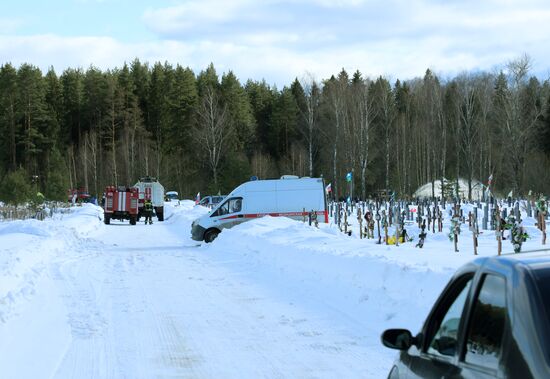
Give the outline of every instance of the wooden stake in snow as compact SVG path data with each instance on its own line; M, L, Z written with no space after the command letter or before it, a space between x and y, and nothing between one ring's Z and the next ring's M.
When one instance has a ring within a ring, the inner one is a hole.
M381 238L380 221L381 217L379 212L377 208L376 217L378 236L378 244L381 244Z
M540 224L540 228L542 232L542 244L545 245L546 243L546 215L541 212L540 215L541 213L540 220L541 218ZM545 211L544 213L546 213Z
M498 203L495 208L495 212L496 236L498 244L496 245L498 245L497 252L498 250L498 255L501 255L502 247L502 231L500 226L501 224L500 209L499 211Z
M477 217L475 217L475 215L470 212L469 215L469 221L470 229L472 232L473 241L474 247L474 255L477 255L478 239L479 230L478 228Z
M344 212L344 233L347 234L347 229L348 225L347 218L347 212Z
M385 243L387 246L388 242L388 224L387 217L384 209L382 212L382 221L385 233Z
M435 233L435 221L437 218L437 216L435 212L436 212L436 207L434 204L434 208L432 212L432 233L436 234Z
M423 248L423 245L427 234L425 231L426 225L425 220L423 220L421 228L421 231L419 235L419 240L415 247Z
M359 206L357 209L357 218L359 225L359 235L361 240L363 237L363 231L362 222L363 218L361 213L361 209Z
M542 234L542 244L545 245L546 243L546 226L547 206L546 201L543 196L537 201L536 205L538 212L538 220L537 225Z
M460 205L456 202L454 209L454 214L451 221L454 244L454 246L455 252L459 252L458 247L458 236L460 229L460 222L459 211Z
M442 220L443 216L442 210L438 207L438 231L441 232L443 231L443 224Z

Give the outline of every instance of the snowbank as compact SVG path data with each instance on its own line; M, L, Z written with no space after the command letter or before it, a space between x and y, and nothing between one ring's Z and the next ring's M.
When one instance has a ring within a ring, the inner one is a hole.
M457 268L474 258L472 234L463 224L456 254L448 236L448 213L442 234L429 232L423 249L414 248L420 231L415 223L408 223L405 227L414 240L397 246L378 245L376 239L359 239L357 219L350 217L352 237L342 234L334 224L321 224L319 228L285 218L266 217L250 221L223 231L212 244L198 244L190 238L190 222L210 211L189 201L166 203L165 221L149 226L115 222L109 226L103 224L101 208L88 204L42 222L34 220L0 223L0 346L0 363L5 377L35 377L46 372L54 372L68 345L97 334L98 341L112 343L99 334L111 332L117 317L125 321L129 311L136 308L135 317L149 325L157 325L156 312L142 310L143 302L118 305L118 297L100 297L103 291L119 294L131 287L129 278L147 268L159 276L146 277L159 283L162 275L181 277L181 267L166 264L186 260L188 283L219 280L212 288L227 283L261 291L273 306L283 304L299 313L318 315L320 321L351 340L370 355L358 358L368 361L374 374L365 377L386 377L396 352L382 347L379 338L384 329L398 327L418 331L440 292ZM496 255L495 232L485 231L479 237L479 255ZM534 225L534 219L526 219L524 224L532 238L525 243L525 249L540 248L540 233ZM212 268L212 274L195 279L192 266ZM263 309L274 325L285 325L285 317ZM199 309L215 309L218 305L194 295ZM205 330L189 331L194 338L213 338L218 335ZM225 309L238 316L242 305L227 300ZM123 361L132 364L133 354L116 351ZM250 370L244 377L256 371L265 362L249 362ZM64 293L60 293L58 282L69 280ZM238 353L227 352L221 359L231 361ZM246 342L235 342L235 349L247 350ZM285 339L289 330L279 335L276 329L269 335ZM504 252L513 250L508 240L503 242ZM2 354L14 350L29 352L22 355ZM157 301L169 301L155 293L149 295ZM19 341L47 341L26 346ZM304 329L309 338L317 338L315 332ZM201 327L204 322L200 317L191 320ZM35 371L25 362L33 358ZM265 347L268 357L270 345L268 340ZM158 292L170 292L160 285ZM70 360L64 367L72 368ZM198 284L185 290L199 288ZM129 281L123 284L122 275Z

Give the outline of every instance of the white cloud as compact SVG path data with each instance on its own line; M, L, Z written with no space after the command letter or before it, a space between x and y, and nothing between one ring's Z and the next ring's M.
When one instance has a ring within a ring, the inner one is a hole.
M24 21L20 19L14 19L4 18L0 17L0 34L8 34L13 33L17 30L24 25Z
M49 34L47 35L21 36L0 36L0 57L4 57L4 62L10 62L15 65L26 63L34 64L45 70L52 66L59 72L69 67L80 67L85 68L91 65L104 69L119 67L125 62L131 61L136 57L144 60L157 61L189 61L192 49L180 42L168 41L157 43L129 44L118 41L110 37L65 37Z
M170 33L183 32L197 26L208 24L209 25L221 23L237 18L246 6L251 6L256 2L249 0L233 0L229 1L219 0L204 0L202 1L190 1L170 7L154 9L150 8L146 10L143 17L145 22L151 29L160 33Z
M306 72L312 72L317 79L325 79L345 68L350 73L358 69L365 75L373 77L383 75L393 78L408 79L423 75L427 67L439 72L455 74L465 70L483 69L488 70L496 64L503 63L521 53L521 49L496 53L488 51L484 54L475 54L462 51L451 52L448 48L453 42L441 37L433 37L417 40L414 44L398 39L362 43L305 52L271 45L240 44L208 40L192 43L177 41L168 41L133 44L124 43L108 37L64 37L53 35L40 35L24 37L12 37L0 36L0 57L7 57L15 66L25 62L39 65L44 71L52 64L58 73L68 67L86 67L93 65L103 69L118 67L136 58L152 63L158 61L188 66L198 73L212 61L219 72L233 71L243 82L250 78L257 80L264 78L270 83L275 83L280 88L284 85L289 85L295 77L300 77ZM536 61L548 62L549 54L533 54Z
M364 0L309 0L308 2L328 8L335 8L356 7L364 4L368 1Z
M540 73L547 71L550 54L546 48L550 43L550 7L537 0L528 0L520 8L517 2L490 0L479 5L473 0L440 2L433 0L391 0L380 2L353 0L326 1L322 0L269 0L261 2L253 0L191 0L167 8L147 9L143 18L148 27L157 33L158 40L136 43L126 43L114 37L64 37L52 34L28 36L16 36L6 32L0 35L0 59L17 64L28 61L45 69L52 64L59 71L67 67L87 67L92 64L102 68L118 66L137 57L144 61L167 61L189 66L198 72L212 62L220 72L233 70L241 80L262 78L281 87L308 71L319 79L327 78L344 67L350 72L358 70L371 76L385 75L394 78L408 79L423 75L427 67L448 76L467 70L489 70L525 52L534 57L534 70Z

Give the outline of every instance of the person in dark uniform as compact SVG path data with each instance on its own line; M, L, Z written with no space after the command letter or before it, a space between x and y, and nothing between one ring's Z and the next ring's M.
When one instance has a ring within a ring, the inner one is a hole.
M152 219L153 207L152 203L150 199L146 199L144 203L144 210L145 220L145 224L150 223L148 224L152 224Z

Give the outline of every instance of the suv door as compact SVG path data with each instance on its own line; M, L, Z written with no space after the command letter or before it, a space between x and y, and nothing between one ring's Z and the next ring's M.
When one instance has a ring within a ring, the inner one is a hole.
M460 328L466 304L468 300L473 279L473 273L468 273L456 279L448 285L446 291L441 295L440 299L426 322L423 331L423 340L420 351L413 346L409 350L409 378L453 378L460 374L457 366L459 349Z
M460 364L465 378L504 378L500 363L502 355L503 340L507 337L509 321L507 319L506 288L506 281L504 277L493 274L485 274L480 282L480 286L472 303L472 307L464 335L465 341L460 359Z

